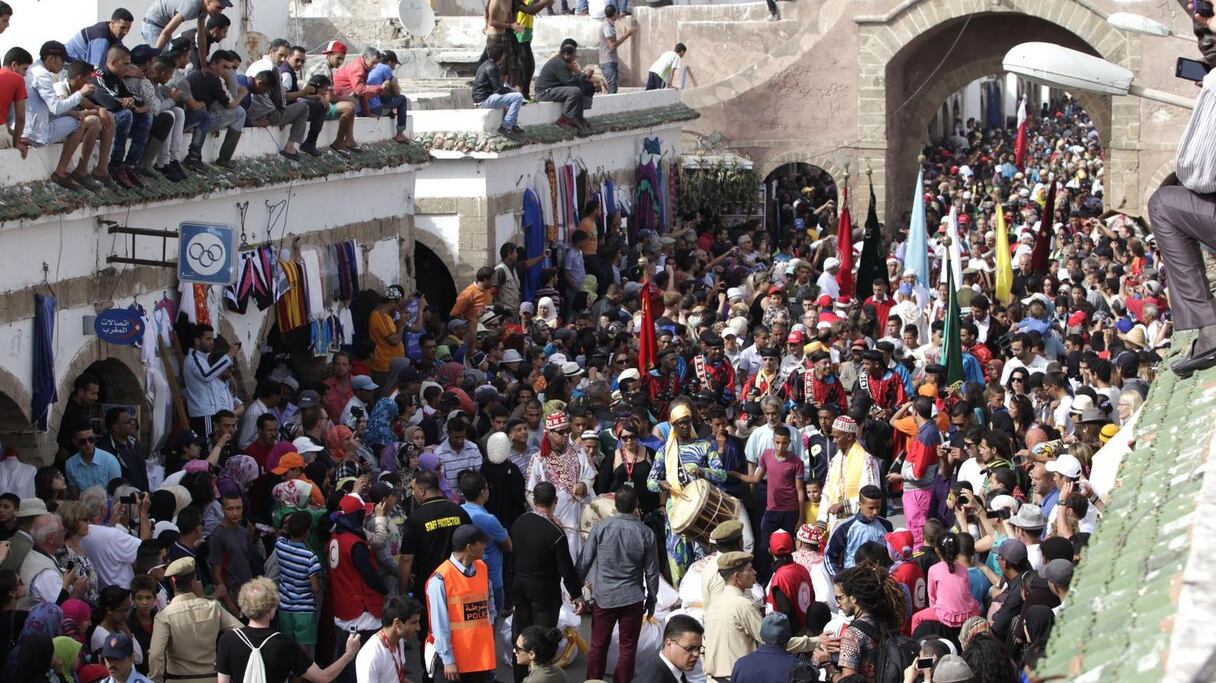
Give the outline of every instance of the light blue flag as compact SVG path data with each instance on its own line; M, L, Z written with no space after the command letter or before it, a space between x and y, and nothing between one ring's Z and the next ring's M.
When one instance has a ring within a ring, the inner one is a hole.
M915 272L919 286L927 289L930 283L929 274L930 267L927 246L926 220L924 202L923 167L918 172L915 195L912 207L910 228L905 256L905 269L909 269Z

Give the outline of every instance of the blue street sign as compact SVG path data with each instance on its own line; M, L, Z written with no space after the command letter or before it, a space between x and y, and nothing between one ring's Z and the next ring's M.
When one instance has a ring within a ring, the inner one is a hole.
M103 311L97 315L94 322L94 331L99 338L108 343L119 345L133 345L141 340L144 332L144 324L141 316L138 312L128 309L113 308Z
M179 280L203 284L220 285L229 285L235 283L237 276L237 253L235 229L231 226L182 222L179 227L179 243L178 274Z

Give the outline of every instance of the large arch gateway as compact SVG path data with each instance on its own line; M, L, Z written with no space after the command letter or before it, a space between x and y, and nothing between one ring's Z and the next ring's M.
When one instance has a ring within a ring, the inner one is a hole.
M837 174L849 167L856 174L871 165L881 212L890 223L907 210L913 193L917 147L928 141L928 126L947 98L977 78L1002 74L1001 60L1011 46L1028 41L1053 42L1110 60L1134 71L1136 83L1194 97L1193 86L1173 78L1175 57L1192 56L1196 49L1179 40L1146 37L1117 30L1105 21L1112 12L1132 10L1169 25L1178 35L1190 35L1190 20L1176 2L1128 3L1115 0L795 0L781 5L785 20L755 33L750 16L720 26L722 39L706 44L706 10L693 6L664 7L661 11L638 7L639 39L630 51L629 65L639 74L676 40L690 45L686 59L697 80L683 98L703 115L688 127L697 135L720 134L724 146L748 157L765 173L789 161L813 164ZM1108 207L1142 213L1148 187L1170 165L1188 111L1128 97L1106 97L1076 94L1095 120L1107 149L1106 202Z

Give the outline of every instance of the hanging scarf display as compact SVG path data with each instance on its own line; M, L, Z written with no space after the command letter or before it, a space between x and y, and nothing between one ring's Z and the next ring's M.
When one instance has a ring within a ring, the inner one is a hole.
M629 223L630 243L636 242L637 232L643 229L657 230L659 226L660 208L658 199L659 193L659 181L658 170L654 162L647 162L638 166L636 170L636 180L637 186L635 208L633 219Z
M322 281L322 270L319 251L314 249L306 249L301 252L302 268L301 277L306 284L306 296L307 316L309 320L318 320L325 316L324 297L324 285Z
M559 206L560 202L560 187L557 181L556 168L552 159L545 160L545 172L549 187L549 196L552 213L550 219L547 223L548 228L546 238L546 242L554 242L557 238L557 225L561 218L561 214Z
M223 301L228 310L242 314L246 313L250 297L254 300L259 311L266 311L277 299L274 251L272 247L265 245L256 249L239 252L238 278L237 282L224 288Z
M295 260L279 260L279 270L286 286L283 290L276 307L278 324L281 332L288 333L306 324L307 320L305 313L307 309L305 286L300 267Z
M534 259L544 253L545 247L545 233L540 198L534 190L528 189L524 191L523 205L522 228L524 234L525 252L529 260ZM523 284L523 294L524 300L531 301L539 288L542 265L538 262L527 270Z
M192 285L195 315L193 321L197 324L204 324L213 325L208 300L210 287L207 285L195 283Z

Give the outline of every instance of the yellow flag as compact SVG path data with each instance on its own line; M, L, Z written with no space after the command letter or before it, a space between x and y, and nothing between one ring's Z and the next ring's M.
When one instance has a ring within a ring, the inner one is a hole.
M1012 300L1012 284L1013 276L1011 255L1006 224L1002 206L998 204L996 211L995 282L996 298L1002 305L1008 305Z

